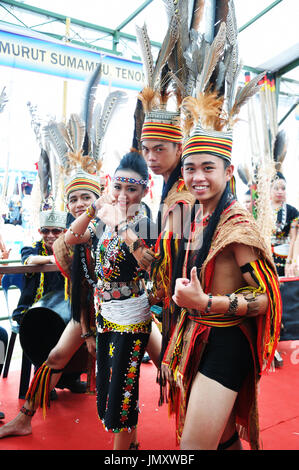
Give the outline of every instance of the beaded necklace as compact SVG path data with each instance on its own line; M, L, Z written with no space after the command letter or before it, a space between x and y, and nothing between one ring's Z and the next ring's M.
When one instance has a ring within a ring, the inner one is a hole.
M41 272L40 275L40 282L36 292L36 294L32 305L34 304L42 298L44 291L44 272ZM41 240L41 256L48 256L48 253L44 240Z
M96 251L96 265L95 270L97 278L108 282L117 278L120 273L119 263L125 258L125 251L123 247L123 241L111 227L107 226L101 238L98 243ZM144 217L143 213L137 212L134 217L130 218L128 226L134 226L138 221Z
M277 236L281 236L281 235L286 223L287 214L286 205L287 204L283 203L282 206L278 207L278 208L273 210L275 222L275 226L276 226L275 230L273 231L274 235L276 233ZM281 220L282 221L278 222L278 215L281 210Z

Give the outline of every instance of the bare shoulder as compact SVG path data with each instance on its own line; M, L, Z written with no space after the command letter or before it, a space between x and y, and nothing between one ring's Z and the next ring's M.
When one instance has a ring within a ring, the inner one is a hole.
M239 243L233 243L228 247L233 253L235 258L238 265L242 266L248 263L252 262L256 260L258 256L258 250L254 247L247 245Z

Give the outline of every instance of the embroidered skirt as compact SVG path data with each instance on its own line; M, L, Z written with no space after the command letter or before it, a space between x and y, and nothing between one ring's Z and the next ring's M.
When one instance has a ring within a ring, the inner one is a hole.
M120 432L124 430L130 431L136 427L138 419L139 409L139 386L140 366L150 334L151 322L149 322L147 327L148 333L133 333L121 332L110 329L109 331L98 333L97 342L97 401L98 415L104 426L107 431Z

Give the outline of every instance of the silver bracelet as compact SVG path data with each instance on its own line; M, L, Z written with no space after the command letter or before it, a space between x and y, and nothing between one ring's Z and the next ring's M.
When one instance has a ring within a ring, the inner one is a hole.
M233 294L228 295L230 303L229 302L229 307L226 313L225 312L225 316L235 316L238 308L238 298L236 294L235 293L231 293Z

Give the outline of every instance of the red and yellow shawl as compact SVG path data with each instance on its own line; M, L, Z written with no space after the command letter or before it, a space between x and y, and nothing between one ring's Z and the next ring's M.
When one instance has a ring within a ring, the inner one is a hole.
M213 279L214 267L217 256L224 248L233 243L241 243L255 248L259 254L258 259L250 265L259 283L258 292L268 293L269 305L266 314L255 317L257 332L257 340L253 337L249 322L237 317L225 317L221 315L210 314L200 319L200 323L191 319L186 309L181 309L181 315L176 324L163 359L163 364L169 367L177 385L169 387L169 397L170 413L175 412L177 419L177 438L179 442L182 433L191 382L197 371L204 346L208 339L210 328L214 326L221 327L237 325L242 329L250 344L254 360L255 367L254 374L248 375L247 379L238 395L236 404L237 420L240 431L240 436L248 440L252 449L259 449L259 441L258 417L256 389L260 374L270 369L279 337L282 309L278 278L271 253L265 242L261 237L257 226L252 216L235 201L222 213L214 235L209 253L201 269L201 282L205 292L210 292Z

